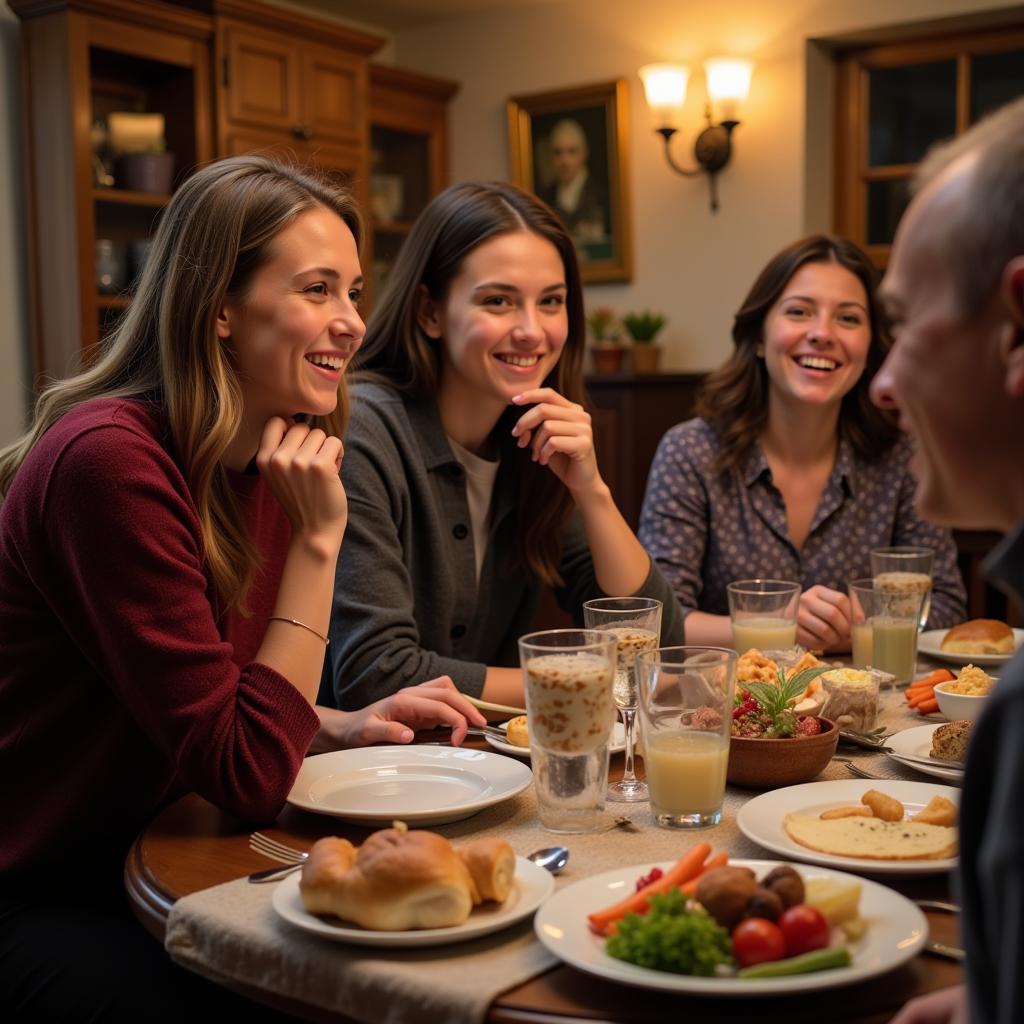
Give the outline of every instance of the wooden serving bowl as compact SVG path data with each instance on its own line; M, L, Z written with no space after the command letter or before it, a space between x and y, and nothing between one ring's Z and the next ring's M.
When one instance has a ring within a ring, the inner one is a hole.
M731 737L726 781L735 785L759 789L772 789L812 781L826 766L836 751L839 730L831 720L818 717L822 730L819 735L796 738L759 738Z

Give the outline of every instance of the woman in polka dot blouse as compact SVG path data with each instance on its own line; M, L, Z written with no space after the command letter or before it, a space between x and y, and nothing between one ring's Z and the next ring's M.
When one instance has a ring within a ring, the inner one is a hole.
M826 652L850 649L849 580L870 575L869 551L877 546L921 545L936 550L929 628L947 627L965 619L965 593L950 532L921 521L912 507L915 484L909 469L913 449L892 418L871 403L867 388L890 346L875 296L877 275L867 256L848 240L817 235L795 242L776 254L761 272L736 315L732 332L735 348L723 366L709 376L697 406L698 417L673 427L661 441L651 469L638 534L685 608L686 642L732 645L726 588L732 580L766 577L798 580L802 583L797 642Z

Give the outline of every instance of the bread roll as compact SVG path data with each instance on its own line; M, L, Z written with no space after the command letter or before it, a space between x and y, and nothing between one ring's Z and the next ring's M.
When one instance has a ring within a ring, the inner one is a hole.
M478 840L463 846L457 847L456 851L468 869L476 890L474 904L489 900L502 903L509 897L515 873L515 855L510 845L504 840L490 838Z
M342 839L326 838L315 843L302 870L299 886L305 908L311 912L331 914L372 930L402 930L447 927L464 923L472 910L474 885L466 866L445 837L426 831L407 832L403 826L376 832L350 857L351 844Z
M509 743L514 746L525 747L529 747L528 720L526 715L521 715L511 719L507 724L506 735Z
M990 654L1012 654L1014 649L1014 634L1010 627L1003 622L987 619L974 619L960 624L949 629L941 641L941 651L967 655Z

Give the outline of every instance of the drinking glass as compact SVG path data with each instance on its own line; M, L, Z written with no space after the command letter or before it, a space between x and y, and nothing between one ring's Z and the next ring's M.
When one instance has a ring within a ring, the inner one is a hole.
M615 706L612 693L618 641L614 634L590 629L555 629L528 634L518 640L529 725L529 744L540 819L543 826L554 832L579 833L596 830L604 805L607 782L610 738L615 719Z
M719 824L724 797L730 740L731 721L738 657L735 651L722 648L681 646L661 648L637 655L636 666L640 697L640 721L651 810L657 825L667 828L690 828Z
M612 597L586 601L583 606L585 627L613 633L617 639L617 658L613 692L614 701L622 716L625 742L625 765L622 780L608 787L608 800L620 802L638 802L648 799L648 786L634 775L635 719L638 702L635 662L638 653L659 647L663 603L656 599L633 597Z
M801 588L799 582L769 579L753 579L728 583L727 590L735 649L740 653L754 647L759 650L775 650L793 647L796 643L797 621Z
M852 661L856 668L870 667L893 674L896 684L909 682L914 673L920 617L927 595L922 590L901 590L885 589L878 586L878 578L874 577L851 581L848 586L851 603L852 623Z
M924 601L920 611L919 630L923 629L930 611L934 556L933 548L902 546L873 549L870 553L871 571L877 588L897 594L908 594L911 604L917 600L913 595L919 592L924 593Z

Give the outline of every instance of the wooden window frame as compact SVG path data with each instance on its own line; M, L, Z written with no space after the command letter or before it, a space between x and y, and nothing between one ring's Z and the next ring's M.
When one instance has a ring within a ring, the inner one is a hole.
M931 36L914 40L844 49L836 52L836 130L833 222L835 231L860 245L880 269L885 269L891 248L889 244L867 244L867 192L869 183L913 176L918 164L905 164L868 167L869 74L875 70L955 59L957 63L956 133L960 134L968 128L971 107L970 82L971 61L976 57L1014 50L1024 50L1024 24L1000 28Z

